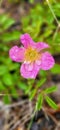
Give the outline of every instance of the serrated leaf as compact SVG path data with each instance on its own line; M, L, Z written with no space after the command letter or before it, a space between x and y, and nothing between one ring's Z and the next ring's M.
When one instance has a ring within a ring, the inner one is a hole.
M47 104L48 102L49 106L56 110L57 108L58 110L58 107L55 103L50 97L47 96L45 97Z
M51 86L53 87L50 87L44 90L46 91L43 91L47 94L51 93L57 90L57 87L55 86Z
M41 109L42 107L43 99L43 95L40 93L38 97L38 99L36 105L36 111Z

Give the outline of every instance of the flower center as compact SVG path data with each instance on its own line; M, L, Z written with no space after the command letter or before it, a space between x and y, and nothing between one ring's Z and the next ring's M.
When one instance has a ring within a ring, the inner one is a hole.
M31 47L30 47L26 49L25 54L25 60L31 62L32 62L38 59L39 55L36 49L34 49Z

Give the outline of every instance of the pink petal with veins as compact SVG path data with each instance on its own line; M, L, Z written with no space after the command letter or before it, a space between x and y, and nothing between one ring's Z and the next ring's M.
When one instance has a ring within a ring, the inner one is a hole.
M43 49L49 48L49 45L43 42L40 42L36 43L36 49L39 51Z
M35 46L34 43L34 42L30 36L30 35L26 33L22 35L21 34L20 40L22 44L23 44L25 48L28 48L30 46Z
M23 48L19 48L18 46L14 46L10 49L9 54L10 58L14 61L18 62L22 62L24 58L24 53L25 49Z
M40 69L40 66L35 63L25 64L23 63L21 66L21 67L20 71L22 76L25 78L36 78L37 75Z
M54 66L55 62L53 57L52 56L49 52L46 52L42 54L41 65L41 69L45 70L49 70L50 69Z

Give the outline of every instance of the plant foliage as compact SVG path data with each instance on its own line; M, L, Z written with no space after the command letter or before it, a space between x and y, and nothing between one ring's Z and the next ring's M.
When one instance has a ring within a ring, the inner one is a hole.
M15 63L10 60L9 55L9 50L14 43L16 43L19 38L21 34L26 32L30 34L32 38L36 41L42 41L47 42L50 46L50 52L55 55L56 54L60 53L60 33L59 28L56 33L57 25L57 24L54 17L53 16L50 9L49 8L46 1L45 0L42 4L38 4L38 3L33 6L25 17L23 17L20 19L21 25L21 29L17 30L15 29L11 30L12 26L15 24L15 20L9 16L10 15L4 14L0 15L0 93L5 94L3 93L7 94L3 97L3 99L5 103L9 103L11 101L11 97L10 95L15 98L18 98L18 91L16 90L20 90L20 89L25 92L25 94L29 95L31 101L32 100L37 96L36 109L36 110L40 110L44 101L45 100L52 108L57 109L57 105L52 101L47 94L51 93L55 91L56 91L57 87L55 86L48 87L48 88L43 90L42 87L47 80L48 76L48 74L47 76L48 71L46 72L42 70L40 72L37 79L35 80L27 80L27 81L20 76L19 71L20 64ZM56 2L56 3L51 0L51 6L55 15L59 22L60 22L60 3ZM55 65L51 70L51 74L60 74L60 65L56 64ZM29 0L29 2L34 4L34 0ZM12 1L10 0L9 0L10 2ZM15 2L17 2L16 0ZM40 93L39 91L40 89Z

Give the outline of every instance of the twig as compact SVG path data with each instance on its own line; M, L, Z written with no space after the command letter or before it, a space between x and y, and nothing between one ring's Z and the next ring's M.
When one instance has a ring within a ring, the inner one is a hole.
M13 130L19 125L23 126L26 121L32 118L31 117L32 117L32 114L29 113L24 116L22 119L17 121L16 124L10 130ZM26 120L23 122L23 120ZM23 123L21 123L22 121ZM20 123L21 123L21 124Z
M59 126L60 128L60 123L59 121L55 129L56 130L58 130Z
M50 2L49 4L49 0L46 0L47 3L53 16L56 21L57 24L59 25L60 24L52 8Z
M4 108L3 109L15 107L21 105L25 103L29 103L29 100L24 100L26 101L19 101L18 103L14 103L14 104L4 106Z
M57 126L58 122L54 117L53 115L48 112L47 113L55 123Z
M49 4L49 0L46 0L47 3L53 16L57 24L57 27L55 32L53 36L53 41L54 41L58 31L60 27L60 23L57 18L52 8L50 2ZM56 3L57 3L56 0L53 1Z
M47 119L48 121L49 119L48 115L49 116L50 116L53 121L54 121L57 126L58 122L55 118L54 118L52 114L45 109L43 107L42 109L44 112Z
M55 32L53 36L53 41L54 41L58 31L60 27L60 23L57 27Z

